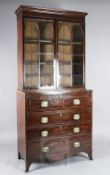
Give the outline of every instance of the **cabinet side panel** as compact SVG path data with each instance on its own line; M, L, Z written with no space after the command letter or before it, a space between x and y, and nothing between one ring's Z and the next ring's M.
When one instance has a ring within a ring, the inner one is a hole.
M18 15L20 16L17 16L17 48L18 46L17 50L19 51L17 51L18 63L18 89L21 89L22 91L23 87L23 19L22 15Z
M26 156L26 132L25 117L25 94L23 92L17 91L17 124L18 140L18 153L20 153L21 157L22 158L24 158L25 160Z
M91 125L90 140L91 138L90 142L90 146L89 150L88 155L91 161L93 159L92 156L92 152L93 142L92 144L93 140L93 91L92 90L88 90L86 91L88 95L88 100L90 101L91 111L91 123L90 121Z

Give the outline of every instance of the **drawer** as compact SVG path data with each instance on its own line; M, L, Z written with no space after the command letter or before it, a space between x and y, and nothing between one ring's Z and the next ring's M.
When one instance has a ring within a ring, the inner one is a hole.
M67 137L51 140L46 140L44 141L40 140L39 142L35 141L32 141L28 143L28 154L30 154L32 158L39 157L42 159L42 158L46 158L52 160L56 160L56 157L59 157L59 160L62 156L62 159L66 157L65 156L69 157L70 156L76 154L80 152L87 152L91 149L91 145L92 141L91 140L91 136L83 136L73 137L74 136L66 138Z
M27 98L27 103L26 101L27 107L27 111L33 111L31 112L38 111L42 111L46 110L44 111L53 110L51 111L58 110L65 110L69 108L70 106L72 110L73 109L80 109L78 110L85 109L90 109L91 107L91 102L90 93L82 93L78 94L72 93L66 93L68 94L52 95L42 95L37 98L35 96L35 98L33 97Z
M68 151L69 143L70 142L66 139L53 139L55 140L50 140L42 141L44 140L39 140L39 142L37 141L29 141L28 147L28 151L31 152L36 152L38 155L39 151L41 153L47 153L51 154L62 153Z
M89 121L88 123L82 124L77 124L79 123L73 124L67 124L69 125L65 124L55 125L56 126L52 125L48 125L48 126L46 125L45 127L37 126L37 127L32 129L28 129L28 139L31 140L36 140L40 138L43 139L52 137L53 138L58 136L59 134L59 136L66 135L66 136L77 135L90 134L91 132L91 124Z
M47 124L57 123L66 122L78 122L91 121L91 110L85 111L87 110L78 111L80 110L75 110L73 111L68 111L48 112L49 111L43 112L31 112L27 114L27 125L30 126L42 125L45 126Z

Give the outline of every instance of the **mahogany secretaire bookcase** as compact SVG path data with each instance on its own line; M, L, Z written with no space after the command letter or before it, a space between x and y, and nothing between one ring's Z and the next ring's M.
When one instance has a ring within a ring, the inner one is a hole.
M18 83L17 98L18 144L18 159L25 159L26 171L28 171L32 162L53 161L61 160L75 155L81 152L86 152L91 160L92 158L92 91L85 88L85 17L87 13L53 9L39 8L28 6L21 6L16 10L17 20L18 48Z

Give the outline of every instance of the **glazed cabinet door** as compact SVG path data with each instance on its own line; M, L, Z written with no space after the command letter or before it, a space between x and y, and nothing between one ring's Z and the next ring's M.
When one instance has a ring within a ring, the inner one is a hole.
M84 30L82 26L83 26L82 24L78 23L69 22L59 21L58 24L58 62L59 60L58 69L58 81L57 86L61 88L64 87L73 87L84 86Z
M55 86L54 65L54 48L55 44L54 35L54 21L52 20L46 20L31 18L24 18L24 87L28 89L47 88L52 88Z
M85 50L84 52L85 38L83 24L81 23L77 23L69 22L44 19L28 18L24 18L24 87L28 89L51 89L71 87L83 87L84 85L84 60L85 54L84 56Z

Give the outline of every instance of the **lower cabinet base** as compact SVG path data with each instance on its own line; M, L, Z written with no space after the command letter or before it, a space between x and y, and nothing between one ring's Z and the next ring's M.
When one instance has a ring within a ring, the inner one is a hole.
M87 91L83 89L83 90L68 91L63 93L58 91L52 92L49 91L49 94L45 94L45 92L41 93L42 92L27 92L17 91L17 95L18 125L17 124L18 132L18 159L24 159L25 163L25 171L28 172L30 167L31 163L36 162L41 162L51 163L51 162L64 160L68 163L69 156L70 157L77 155L80 153L86 153L91 161L92 159L92 91ZM46 101L48 105L46 107L41 105ZM77 104L73 101L78 102Z
M88 151L88 156L90 160L93 160L92 153L92 151L90 151L89 153Z
M33 161L27 160L25 162L25 172L28 172L32 162Z
M64 160L68 160L68 158L71 158L69 157L80 155L78 154L69 155L67 154L63 154L61 155L55 155L49 158L48 156L47 158L45 157L37 158L25 160L25 172L28 172L31 165L31 164L36 162L37 163L52 163L56 161L60 161L66 159ZM92 153L92 151L87 151L89 152L82 152L87 154L89 159L92 160L93 160ZM18 157L18 159L21 159L21 157Z

